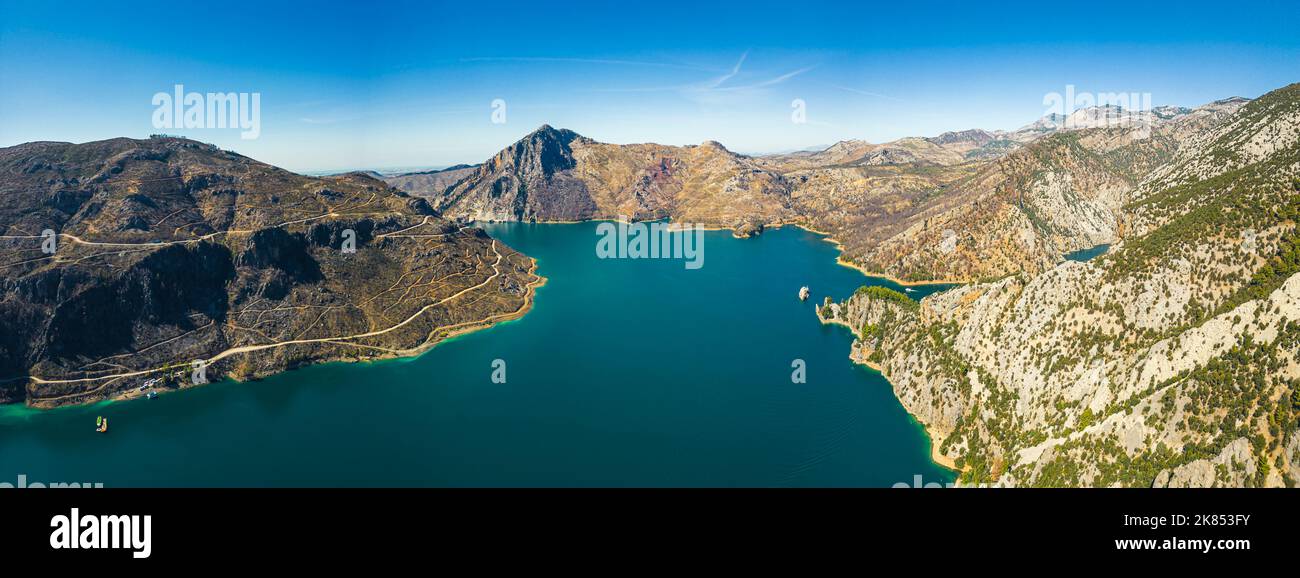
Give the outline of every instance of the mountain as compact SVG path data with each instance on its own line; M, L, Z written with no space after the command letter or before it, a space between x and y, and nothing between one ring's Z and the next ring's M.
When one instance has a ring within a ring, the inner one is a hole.
M971 148L977 148L985 145L997 139L995 135L986 131L978 129L968 129L970 130L945 132L939 136L925 139L930 142L940 145L965 145Z
M1015 131L966 130L877 144L851 139L814 152L747 157L711 141L691 146L603 143L544 125L480 165L379 178L360 172L320 178L298 175L204 144L179 138L119 139L80 144L40 142L0 149L0 265L5 270L0 303L0 401L46 407L134 395L148 378L183 387L196 359L215 378L248 379L315 361L409 355L454 334L523 314L540 279L531 260L459 221L474 220L564 221L625 216L727 226L746 236L768 225L796 224L827 233L842 245L845 264L907 281L948 280L962 284L919 301L877 286L816 310L822 322L845 325L856 334L850 357L879 369L934 440L935 458L960 470L963 481L1002 485L1173 486L1295 486L1300 470L1300 90L1295 84L1251 100L1233 97L1194 108L1160 107L1143 112L1100 106L1047 117ZM1067 253L1104 245L1110 249L1087 263L1066 260Z
M919 302L883 289L863 290L843 302L826 304L817 314L826 322L847 325L857 334L851 356L881 369L908 410L927 426L938 458L961 469L963 481L1009 485L1082 486L1296 486L1300 468L1300 229L1300 86L1280 88L1253 101L1229 98L1176 116L1139 140L1141 129L1094 128L1062 133L1043 143L1070 155L1030 166L1063 166L1060 176L1084 177L1089 165L1108 172L1095 182L1132 183L1100 201L1115 217L1114 244L1105 254L1087 262L1061 261L1040 272L1027 271L938 293ZM1035 197L1035 187L1007 189Z
M871 166L916 164L923 165L951 165L965 162L967 152L974 148L967 141L949 140L958 138L955 133L947 133L936 138L909 137L886 143L876 144L856 139L841 141L821 151L810 154L767 155L758 159L762 165L782 171L839 166Z
M864 270L910 281L941 280L966 281L1040 272L1061 261L1066 253L1116 241L1124 233L1120 210L1141 182L1181 148L1189 135L1201 133L1224 121L1243 104L1213 103L1185 114L1145 124L1123 124L1090 129L1054 130L995 158L941 166L904 165L878 168L827 166L785 173L800 183L792 194L800 220L835 237L844 246L843 260ZM1011 142L1007 134L988 133L994 140L969 132L939 137L946 143Z
M882 144L847 139L820 151L752 157L736 154L715 142L683 147L652 144L619 145L596 142L571 131L542 126L481 165L415 177L388 178L388 182L429 200L436 210L452 219L480 220L571 221L625 216L635 219L668 219L731 228L740 236L754 234L771 225L796 224L830 234L844 246L843 261L869 272L909 280L972 280L1045 270L1070 252L1114 241L1122 230L1116 212L1142 177L1180 146L1180 137L1219 121L1246 101L1233 98L1193 110L1168 107L1132 112L1108 105L1050 116L1016 131L963 130L926 138L910 137Z
M414 172L386 176L382 175L374 175L391 186L407 193L415 194L442 193L449 187L474 171L479 165L462 164L435 170Z
M0 401L47 407L135 395L146 380L161 378L172 387L193 385L192 361L205 362L206 379L247 379L318 361L407 355L428 347L447 336L521 314L531 303L531 288L539 282L531 260L471 228L463 228L437 217L428 205L360 172L322 179L299 175L205 144L179 138L117 139L80 144L39 142L0 149L0 266L5 272L0 290L0 323L8 329L0 339ZM355 241L355 253L343 250Z
M787 217L788 185L779 174L760 168L751 158L733 153L716 142L680 147L651 144L615 145L600 143L569 131L543 126L491 158L445 191L427 190L421 192L439 212L452 217L482 220L568 221L625 216L636 219L674 218L681 221L736 227L751 219L774 223Z

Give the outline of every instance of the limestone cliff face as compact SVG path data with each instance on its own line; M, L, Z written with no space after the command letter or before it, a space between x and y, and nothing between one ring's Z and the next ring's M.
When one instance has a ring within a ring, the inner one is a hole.
M823 322L843 325L853 331L856 337L850 349L850 359L880 370L889 380L895 393L906 409L925 425L936 445L957 429L966 413L968 400L960 394L961 371L934 384L920 378L940 377L931 368L943 362L934 350L922 346L903 351L900 342L911 344L911 340L927 329L934 316L921 308L904 304L908 298L902 295L886 298L871 295L860 289L854 296L840 303L828 303L818 310L817 315ZM949 457L947 453L939 451L940 456Z
M1119 347L1057 324L1063 319L1101 324L1101 318L1086 318L1075 301L1081 288L1096 280L1093 266L1072 263L1027 285L1010 280L995 285L960 288L927 298L914 312L882 299L859 295L824 309L824 320L870 329L852 344L853 359L878 366L905 407L926 425L941 453L965 468L966 480L1011 485L1091 486L1108 485L1211 486L1290 485L1300 474L1294 391L1300 376L1297 317L1300 313L1300 275L1294 276L1265 299L1246 303L1194 327L1148 345Z
M1122 206L1121 222L1140 223L1105 255L1086 263L1062 262L1036 274L1026 273L944 291L910 307L882 292L864 292L822 310L823 318L863 331L853 354L881 368L907 409L928 425L942 454L957 460L967 480L1012 485L1294 486L1300 475L1300 321L1300 130L1300 84L1275 91L1243 107L1177 151L1174 168L1161 170L1133 190L1137 198ZM1236 159L1210 171L1215 159Z
M193 385L192 362L205 361L207 379L258 377L314 361L406 355L427 347L449 334L518 314L527 305L534 276L531 260L472 229L464 229L436 217L426 201L406 196L370 176L351 174L328 178L303 177L211 146L179 138L119 139L80 144L33 143L0 149L0 318L0 403L22 402L43 408L135 394L144 381L160 378L172 387Z

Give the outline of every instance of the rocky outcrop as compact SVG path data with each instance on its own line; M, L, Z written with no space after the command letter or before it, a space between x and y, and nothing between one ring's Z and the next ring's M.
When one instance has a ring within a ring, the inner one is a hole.
M1239 438L1226 445L1220 454L1211 459L1198 459L1168 470L1160 471L1153 483L1153 487L1183 488L1188 487L1244 487L1256 474L1256 462L1251 450L1251 444L1247 438Z
M444 213L479 220L539 220L560 221L589 219L596 215L597 206L583 181L572 176L571 171L575 166L573 147L587 141L574 132L543 126L495 156L441 195L433 197L436 209Z

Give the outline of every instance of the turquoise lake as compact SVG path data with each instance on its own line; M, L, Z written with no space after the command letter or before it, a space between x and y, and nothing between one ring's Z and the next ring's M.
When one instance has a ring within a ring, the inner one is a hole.
M929 440L878 373L849 362L850 333L842 327L820 325L813 312L826 295L840 300L865 283L901 287L834 263L839 251L822 236L792 227L770 230L753 239L733 239L728 231L705 232L703 267L691 271L674 259L598 259L596 223L484 225L490 234L539 261L539 272L549 280L537 293L535 307L523 318L451 340L414 359L318 365L247 383L224 382L141 400L42 411L0 406L0 481L102 483L106 486L888 486L901 482L951 482L953 474L929 460ZM791 383L793 360L806 362L807 383ZM97 414L109 417L113 430L105 436L92 431ZM493 361L505 361L506 383L492 383ZM916 299L938 288L929 285L908 293ZM803 284L812 288L807 303L796 298Z
M1109 250L1111 244L1102 244L1088 248L1068 253L1063 256L1065 260L1084 262L1089 261L1104 254Z

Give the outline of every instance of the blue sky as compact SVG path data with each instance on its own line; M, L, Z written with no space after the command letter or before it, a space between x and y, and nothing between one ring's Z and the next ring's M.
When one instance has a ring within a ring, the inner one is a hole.
M161 132L189 135L295 171L434 166L481 161L544 122L603 141L690 144L714 139L741 153L792 150L854 137L877 142L968 128L1011 129L1044 114L1044 96L1073 84L1078 92L1149 92L1153 104L1194 105L1233 95L1253 97L1300 79L1300 8L1286 2L1218 3L1115 3L733 2L465 2L139 3L0 0L0 147L36 140L84 141ZM257 92L261 100L260 135L246 141L237 129L155 129L151 97L178 84L197 92ZM492 123L493 99L505 100L505 123ZM792 101L805 102L806 123L792 122Z

